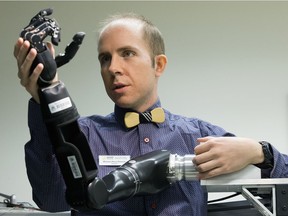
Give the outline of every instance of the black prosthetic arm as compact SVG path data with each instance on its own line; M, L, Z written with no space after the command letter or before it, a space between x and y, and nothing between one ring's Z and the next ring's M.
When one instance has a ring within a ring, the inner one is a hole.
M98 209L102 208L108 203L129 198L134 196L143 195L149 195L158 193L164 190L177 181L185 180L188 181L193 181L198 180L197 175L198 173L192 161L194 155L187 154L189 155L180 156L176 154L171 154L170 151L164 150L158 150L133 158L101 179L97 177L89 185L88 192L89 202L92 207Z
M169 160L170 152L165 150L158 150L146 154L132 159L127 162L101 179L97 178L89 184L88 193L89 198L90 202L94 208L99 209L103 207L108 203L115 201L126 199L133 196L142 195L149 195L157 193L165 189L170 186L170 182L167 179L168 164Z
M40 87L45 87L50 85L56 74L57 68L69 62L75 55L83 41L85 33L81 32L76 33L73 38L73 41L69 44L67 46L64 54L60 54L54 59L51 53L43 41L47 36L51 36L51 43L57 46L61 40L60 35L60 31L61 29L56 20L51 18L47 17L53 13L53 9L50 8L42 10L31 19L29 24L21 31L20 36L25 40L29 40L31 48L35 48L37 52L37 55L31 67L30 74L38 64L41 63L45 66L39 78L38 83Z
M77 120L78 120L79 116L78 112L72 100L69 95L67 90L62 82L57 82L48 87L40 89L39 92L42 114L48 131L49 136L53 145L55 152L66 186L66 197L67 201L73 208L81 210L86 210L90 208L87 191L89 183L92 182L97 175L97 168L92 154L85 136L79 128Z

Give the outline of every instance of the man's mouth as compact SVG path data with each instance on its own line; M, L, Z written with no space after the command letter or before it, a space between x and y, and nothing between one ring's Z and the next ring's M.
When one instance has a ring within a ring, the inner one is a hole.
M113 90L121 89L122 88L126 87L126 85L122 84L116 84L113 86Z

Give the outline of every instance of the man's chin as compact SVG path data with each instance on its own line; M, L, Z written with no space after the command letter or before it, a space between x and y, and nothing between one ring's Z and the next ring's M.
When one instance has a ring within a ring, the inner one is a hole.
M128 101L120 100L113 100L116 105L122 108L131 108L132 107L132 103Z
M136 110L138 105L137 100L137 98L136 100L134 95L134 97L132 96L133 97L126 96L122 96L120 97L116 97L118 98L112 97L114 98L110 97L114 103L118 106L122 108L131 109L135 110L135 108Z

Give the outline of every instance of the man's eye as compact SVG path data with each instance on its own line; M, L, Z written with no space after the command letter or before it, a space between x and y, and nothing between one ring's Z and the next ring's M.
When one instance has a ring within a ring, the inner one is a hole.
M110 61L111 57L107 55L104 55L100 57L99 60L100 64L103 65Z
M125 50L125 52L124 50L122 54L123 56L124 57L131 57L135 55L135 52L129 50Z

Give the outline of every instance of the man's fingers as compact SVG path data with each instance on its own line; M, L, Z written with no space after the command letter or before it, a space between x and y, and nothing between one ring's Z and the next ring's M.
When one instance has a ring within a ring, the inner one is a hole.
M194 153L197 155L202 154L209 151L211 148L211 146L209 142L207 141L203 141L207 139L205 138L203 138L200 144L195 147L194 149Z
M55 51L54 47L51 42L47 42L46 44L48 49L49 49L53 57L54 59L55 57Z
M199 165L207 162L212 160L213 159L213 155L212 154L208 152L203 152L205 153L202 153L198 155L197 155L193 158L193 162L195 165Z
M18 74L18 76L20 79L28 77L30 74L30 69L35 58L37 54L37 52L36 50L32 48L28 54L26 56L23 62L21 64L21 60L19 60L19 65L20 63ZM19 59L21 58L23 57L19 57Z
M17 60L18 66L19 68L22 65L25 60L30 48L30 43L28 41L24 41L21 46L17 49L16 47L15 50L15 56Z
M217 164L213 161L208 161L204 163L200 163L198 166L197 164L195 165L197 170L197 171L202 172L206 172L213 169L217 168Z
M200 143L205 142L206 142L211 139L216 137L207 136L205 137L201 137L196 140Z
M22 38L18 38L18 40L17 40L15 45L14 48L13 54L15 58L17 58L21 45L22 47L23 42L24 42Z
M21 85L25 87L28 91L30 89L32 85L36 85L33 83L37 83L37 79L38 80L41 73L44 67L43 64L38 64L33 71L28 77L26 76L21 78L20 81Z
M215 168L215 169L207 171L208 172L199 172L198 177L200 180L208 179L214 177L215 177L222 173L221 168Z

